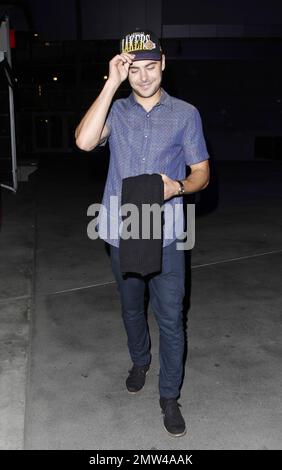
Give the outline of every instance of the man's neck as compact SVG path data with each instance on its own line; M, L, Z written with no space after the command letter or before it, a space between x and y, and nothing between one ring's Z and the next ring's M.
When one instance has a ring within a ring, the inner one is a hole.
M138 95L133 91L134 97L137 102L148 112L160 101L161 95L161 89L159 89L154 95L148 98L145 98L141 97Z

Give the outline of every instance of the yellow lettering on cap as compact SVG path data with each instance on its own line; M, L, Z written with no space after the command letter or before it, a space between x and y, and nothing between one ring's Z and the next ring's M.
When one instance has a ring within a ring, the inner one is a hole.
M144 49L144 40L145 38L143 34L140 39L139 45L139 49L142 50Z
M156 44L151 40L150 34L146 34L143 32L135 32L131 34L126 36L122 41L122 52L132 52L142 50L151 50L156 48Z
M133 49L133 39L134 39L132 35L130 36L129 37L129 45L128 46L130 51L134 50Z
M139 50L139 46L140 34L136 34L134 40L134 50Z

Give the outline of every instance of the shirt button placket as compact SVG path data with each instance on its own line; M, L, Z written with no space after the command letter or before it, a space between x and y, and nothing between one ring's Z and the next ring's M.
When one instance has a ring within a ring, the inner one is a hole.
M144 136L145 140L144 145L144 153L142 158L143 166L143 167L145 166L146 156L148 137L149 127L149 123L146 118L145 123ZM148 112L145 117L148 118L150 117L150 114Z

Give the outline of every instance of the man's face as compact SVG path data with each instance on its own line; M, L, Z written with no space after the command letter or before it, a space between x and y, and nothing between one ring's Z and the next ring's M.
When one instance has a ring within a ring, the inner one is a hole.
M165 58L163 54L161 61L149 60L142 60L133 62L129 69L128 79L131 86L134 92L139 96L143 98L148 98L154 95L159 89L161 84L162 78L162 72L165 67Z

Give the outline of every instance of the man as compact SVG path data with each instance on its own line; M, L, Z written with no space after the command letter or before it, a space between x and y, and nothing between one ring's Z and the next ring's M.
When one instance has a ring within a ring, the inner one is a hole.
M182 304L184 296L184 250L177 250L176 241L183 232L183 210L176 216L173 229L173 238L169 237L171 219L165 211L164 236L162 254L162 271L146 279L141 276L124 276L120 269L119 248L119 239L111 238L106 232L107 224L117 224L115 217L109 210L109 201L111 194L120 197L123 179L129 176L157 173L161 174L164 186L164 200L166 205L182 204L182 195L196 192L205 188L209 181L208 155L203 135L200 115L195 107L181 100L171 97L161 88L162 74L165 68L165 58L158 40L151 31L135 31L125 36L120 43L120 53L109 62L109 76L100 94L89 109L76 129L76 142L79 148L89 151L109 140L111 155L108 175L102 204L107 208L106 214L102 213L100 218L99 235L111 245L111 262L121 298L122 312L128 339L128 346L133 365L126 382L127 390L131 393L136 393L143 388L151 359L148 328L144 312L144 296L146 281L149 287L151 305L158 323L160 334L160 371L159 380L160 404L164 418L164 426L169 434L176 437L185 435L186 426L177 401L179 397L183 371L184 334L182 319ZM114 96L121 83L128 78L133 93L127 98L116 100L109 111ZM191 174L186 178L186 165L190 166Z

